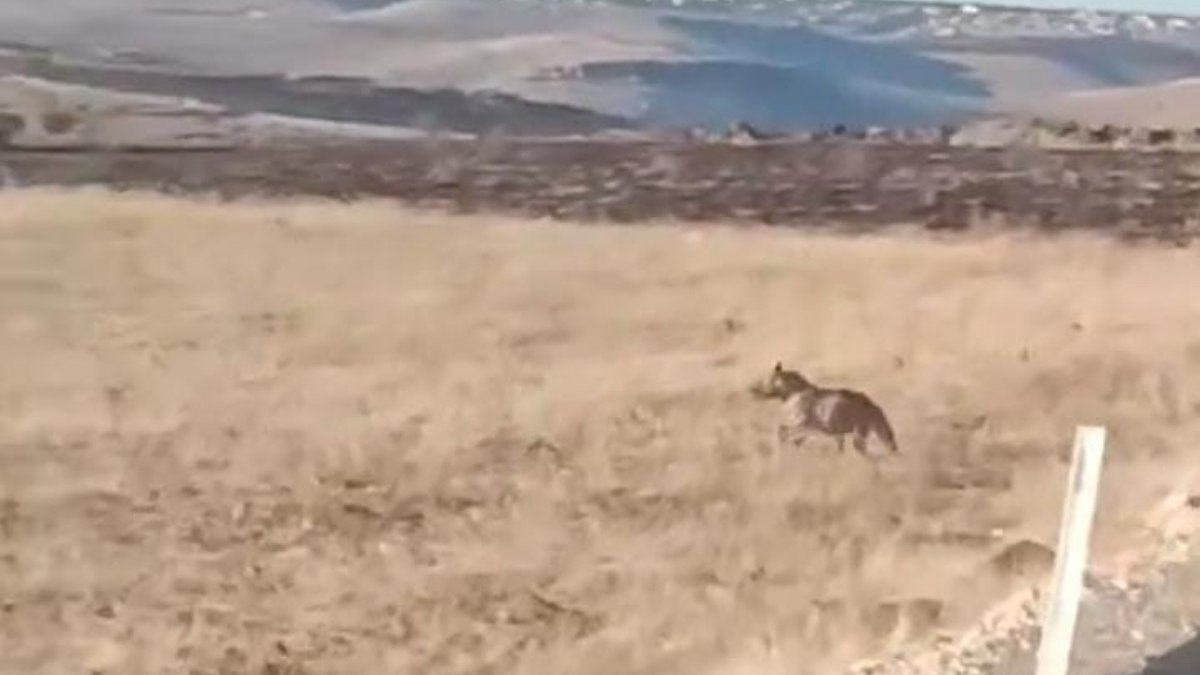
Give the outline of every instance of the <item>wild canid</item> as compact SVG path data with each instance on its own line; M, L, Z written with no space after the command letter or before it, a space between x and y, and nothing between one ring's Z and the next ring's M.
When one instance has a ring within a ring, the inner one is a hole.
M785 369L778 361L769 377L751 387L751 391L757 398L782 400L785 410L786 420L779 428L780 441L792 441L797 446L802 445L810 431L836 437L839 451L844 451L845 435L853 434L853 446L859 453L866 455L867 441L872 432L894 453L898 451L893 430L883 410L865 393L848 389L827 389L816 386L795 371Z

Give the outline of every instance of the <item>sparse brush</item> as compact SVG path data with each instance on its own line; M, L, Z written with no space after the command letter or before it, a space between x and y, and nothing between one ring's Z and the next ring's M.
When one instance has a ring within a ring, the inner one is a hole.
M1144 508L1186 478L1200 429L1192 393L1200 383L1200 268L1188 251L1123 246L1088 238L839 237L753 229L574 227L403 211L388 203L250 202L224 205L147 195L42 189L0 195L0 673L217 671L231 660L263 672L464 673L638 673L830 672L891 645L970 621L1015 583L1045 567L1038 555L1054 541L1068 446L1076 423L1106 424L1111 439L1094 550L1097 564L1135 539ZM775 361L802 363L809 378L863 389L884 400L903 450L881 471L859 455L777 445L774 412L746 390Z

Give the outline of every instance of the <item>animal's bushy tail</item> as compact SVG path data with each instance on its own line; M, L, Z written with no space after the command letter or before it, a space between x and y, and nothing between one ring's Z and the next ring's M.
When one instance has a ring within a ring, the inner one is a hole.
M886 415L880 406L872 402L872 406L876 414L874 429L879 438L886 444L893 453L899 452L894 431Z

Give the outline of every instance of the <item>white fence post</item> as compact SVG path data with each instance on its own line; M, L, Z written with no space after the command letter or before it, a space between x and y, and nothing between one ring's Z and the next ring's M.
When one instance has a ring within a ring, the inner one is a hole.
M1053 585L1044 616L1037 658L1036 675L1067 675L1072 645L1083 587L1084 573L1087 563L1090 536L1093 523L1106 440L1106 428L1099 426L1078 426L1076 432L1056 556Z

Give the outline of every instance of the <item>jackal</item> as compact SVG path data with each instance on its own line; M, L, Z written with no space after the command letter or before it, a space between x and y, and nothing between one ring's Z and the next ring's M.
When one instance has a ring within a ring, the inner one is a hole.
M779 427L780 441L790 440L797 446L802 445L810 430L836 437L839 451L844 451L845 435L853 434L853 446L860 453L866 456L867 440L872 431L893 453L898 452L893 430L883 410L865 393L848 389L825 389L813 384L796 371L784 369L781 362L777 362L771 374L766 380L751 387L751 392L759 398L782 400L787 421Z

